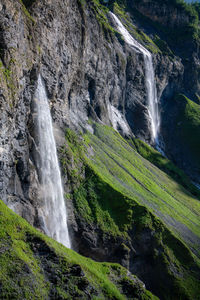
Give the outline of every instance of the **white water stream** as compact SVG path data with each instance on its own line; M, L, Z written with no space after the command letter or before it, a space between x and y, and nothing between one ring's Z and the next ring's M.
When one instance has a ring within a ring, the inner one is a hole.
M44 203L43 207L39 211L39 215L43 220L46 234L69 248L71 247L70 242L67 224L67 213L64 200L63 191L59 166L57 155L55 139L54 140L52 121L47 97L44 85L40 76L39 76L38 80L38 84L35 95L35 102L36 116L38 140L39 144L38 148L39 152L39 157L37 162L37 166L40 171L40 178L42 189L42 198L44 199Z
M151 120L151 127L152 139L156 146L159 146L158 136L159 132L160 124L160 117L159 112L157 95L155 79L154 71L153 67L152 56L150 52L140 44L133 38L122 24L118 18L114 14L110 12L110 14L113 18L116 24L117 29L121 33L124 38L125 42L131 46L136 50L143 54L144 59L145 73L145 82L147 94L147 98L148 106L149 116Z

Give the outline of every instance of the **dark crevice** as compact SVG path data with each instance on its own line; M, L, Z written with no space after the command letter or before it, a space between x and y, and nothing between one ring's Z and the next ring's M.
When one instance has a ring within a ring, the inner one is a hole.
M23 3L27 9L31 7L32 5L36 0L22 0Z

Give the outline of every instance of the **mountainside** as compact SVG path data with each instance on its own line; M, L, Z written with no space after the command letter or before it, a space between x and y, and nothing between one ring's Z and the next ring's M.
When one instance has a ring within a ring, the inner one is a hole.
M1 239L0 244L1 253L0 260L1 267L0 272L0 299L87 299L91 299L90 295L95 299L132 299L135 297L138 299L159 299L144 289L144 285L140 280L133 276L124 268L117 264L101 263L97 263L87 258L82 257L73 251L68 249L40 233L34 229L24 220L12 212L0 201L0 213L1 217L0 222L1 227L0 234Z
M77 223L74 227L73 245L80 253L101 261L119 262L141 278L152 291L162 299L194 298L198 299L199 282L199 262L200 246L199 242L200 228L199 218L200 212L200 205L199 200L164 173L137 154L129 144L124 140L111 128L97 124L93 124L94 134L88 133L82 137L82 142L69 130L66 135L68 145L61 150L61 160L64 172L73 183L74 187L71 196L67 194L67 198L71 197L74 204L75 219ZM69 171L65 168L70 165L70 161L76 161ZM164 163L169 163L164 157Z
M180 0L112 0L108 1L98 0L0 0L0 199L6 204L0 203L1 240L0 245L0 299L157 299L200 299L200 158L199 153L200 125L199 32L200 4L188 4ZM55 139L60 168L64 194L63 203L57 201L51 186L43 178L43 172L48 174L50 182L59 181L59 173L52 161L52 143L48 145L51 124L45 121L49 107L53 125L52 139ZM60 236L69 234L73 251L68 249L42 234L45 233L66 245L54 232L60 222ZM39 126L40 114L41 96L48 101ZM19 274L13 277L13 269ZM65 202L67 215L62 206ZM53 197L54 204L48 202ZM97 263L92 260L110 263ZM145 289L144 284L154 295ZM46 145L41 147L45 139ZM15 212L11 212L5 204Z

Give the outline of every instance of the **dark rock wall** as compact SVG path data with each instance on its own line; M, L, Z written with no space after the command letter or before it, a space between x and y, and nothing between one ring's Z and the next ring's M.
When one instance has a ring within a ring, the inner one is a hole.
M151 0L132 1L127 0L131 12L138 21L139 26L152 36L158 36L169 45L175 57L176 63L172 66L171 64L170 74L164 87L160 100L162 117L161 131L164 142L166 146L165 153L171 159L191 177L194 181L199 182L200 178L199 168L199 163L193 156L192 152L187 150L189 147L187 138L183 143L177 134L175 138L174 132L176 131L177 118L180 108L173 100L176 93L181 93L185 95L193 101L199 104L200 87L199 74L200 57L199 54L199 42L194 36L198 34L198 30L195 31L197 20L194 13L190 9L185 7L184 3L178 3L175 1L165 0L167 1ZM157 82L162 81L162 74L166 74L170 65L165 62L162 54L162 63L158 64L156 68Z
M89 118L105 124L114 126L112 108L115 107L128 128L128 133L122 124L117 123L117 130L124 136L134 135L148 142L150 141L150 122L147 109L145 83L144 78L145 74L143 56L132 49L121 41L107 26L98 21L97 14L92 1L48 0L34 1L27 11L20 1L1 0L0 5L0 154L0 197L6 204L36 227L40 228L37 211L42 204L39 180L35 162L36 142L37 134L35 130L32 99L35 91L39 72L44 81L48 97L55 129L55 134L58 150L65 142L65 129L69 127L76 130L93 130L88 123ZM156 271L161 276L162 270L153 271L149 257L153 259L151 251L155 242L152 233L144 231L138 239L133 238L134 246L130 243L125 248L123 238L115 239L111 236L107 236L96 228L88 228L83 219L75 219L72 202L68 201L69 220L71 231L75 237L76 243L74 247L84 254L96 259L119 262L145 279L151 274L156 275ZM183 90L184 83L187 79L185 72L189 70L180 58L175 56L172 58L160 53L153 55L158 96L160 103L161 112L176 92ZM71 187L66 174L63 178L65 191L70 193ZM197 87L198 81L194 70L192 77ZM156 284L152 278L151 286L156 290ZM149 16L151 9L147 14L145 7L141 12ZM170 118L164 126L172 126ZM140 269L141 262L146 265L146 269ZM168 112L164 111L165 119ZM170 137L165 137L165 143ZM75 230L78 225L80 230ZM178 151L174 154L179 155Z
M169 44L173 53L181 58L184 69L184 75L182 83L182 90L191 98L195 100L197 94L200 95L199 74L199 63L200 59L199 54L199 42L193 36L199 34L194 29L196 23L198 22L194 12L188 8L185 7L184 3L178 3L175 1L165 0L167 1L153 0L147 0L135 1L127 0L128 4L133 14L139 14L141 19L145 19L150 30L155 30L158 35Z
M157 22L165 26L173 28L176 27L181 27L189 24L191 20L191 18L185 10L178 5L176 7L175 2L176 1L167 1L169 0L164 1L152 0L147 0L137 1L128 0L130 6L132 6L138 10L139 12L147 17L151 20L155 22Z
M48 96L55 128L56 137L58 148L64 143L64 134L67 127L82 130L92 130L88 124L88 118L114 126L112 110L112 105L117 110L129 129L128 133L119 121L116 128L125 136L134 134L146 141L150 141L150 124L146 104L146 93L144 79L144 64L142 55L136 52L117 38L115 34L109 30L107 25L98 21L97 12L91 0L86 3L82 1L52 0L34 1L27 12L21 1L1 0L0 7L0 64L1 77L0 100L0 122L1 130L0 139L1 143L0 148L0 198L18 213L24 217L32 224L39 227L39 221L37 217L37 209L42 203L38 175L35 167L34 154L37 150L35 144L36 133L34 127L32 102L39 72L42 76ZM161 104L166 101L181 87L184 68L179 58L170 58L159 53L153 56L159 101ZM66 178L66 185L65 189L68 190Z

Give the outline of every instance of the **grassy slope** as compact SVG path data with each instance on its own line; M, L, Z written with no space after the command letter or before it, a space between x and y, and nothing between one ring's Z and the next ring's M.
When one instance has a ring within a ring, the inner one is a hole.
M129 288L130 295L139 299L158 299L149 292L142 288L142 285L133 277L128 276L127 270L116 264L101 263L97 263L87 258L81 256L42 234L28 224L25 220L18 216L9 209L0 200L0 299L50 299L88 299L88 294L92 295L92 299L128 299L123 293L123 285Z
M144 142L138 139L134 138L130 142L139 154L146 159L152 163L160 169L169 175L172 179L176 181L192 193L192 194L200 199L200 190L195 187L191 182L188 176L168 159L160 154L159 152Z
M95 156L92 160L88 160L89 165L94 169L96 173L114 188L135 201L148 207L148 209L156 215L179 237L199 256L200 254L200 202L191 194L179 184L157 168L144 159L131 148L121 136L108 127L97 125L95 127L95 135L88 134L87 139L92 146L95 152Z
M123 237L124 241L130 241L133 237L131 233L133 230L136 240L132 240L133 246L139 242L141 236L149 230L154 238L152 245L151 259L159 278L153 291L165 299L199 299L198 292L200 288L199 281L199 271L200 261L194 254L200 255L200 202L191 193L165 173L139 155L119 134L110 127L97 124L93 124L94 134L87 133L79 140L73 132L68 130L66 135L68 146L62 149L62 164L66 172L71 160L76 162L68 174L68 179L78 183L78 188L76 187L73 196L74 205L76 214L85 220L85 224L94 224L107 235ZM178 172L175 167L173 176L177 175L179 182L183 181L187 187L191 188L191 184L183 174ZM80 162L81 160L81 169L85 169L86 178L79 176ZM83 144L87 145L89 153L83 154L85 152Z
M197 104L192 101L183 95L182 96L181 94L176 96L174 100L178 108L179 106L179 111L177 116L175 132L177 136L177 137L188 151L193 158L196 163L196 167L200 169L200 158L199 154L200 144L200 117L199 119L200 111L200 105Z

